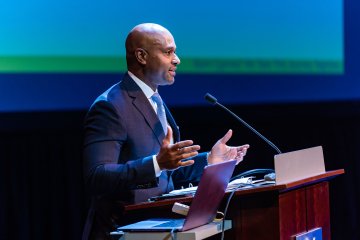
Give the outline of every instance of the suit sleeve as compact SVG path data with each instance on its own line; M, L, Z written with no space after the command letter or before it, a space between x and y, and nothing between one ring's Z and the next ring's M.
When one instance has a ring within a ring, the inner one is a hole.
M152 158L152 156L139 159L129 160L122 164L118 163L121 152L127 138L127 132L124 124L121 118L115 109L108 101L97 101L91 108L86 116L84 134L84 148L83 152L84 162L83 167L85 183L87 188L92 195L97 195L110 194L127 190L140 188L153 187L157 185Z

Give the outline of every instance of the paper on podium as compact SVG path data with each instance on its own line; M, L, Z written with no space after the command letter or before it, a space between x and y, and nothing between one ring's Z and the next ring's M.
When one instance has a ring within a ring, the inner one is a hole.
M193 187L186 188L174 190L170 192L169 193L169 194L173 194L180 195L190 193L188 194L195 193L197 189L197 186L193 186Z
M250 184L252 183L252 177L246 177L242 178L236 179L229 183L227 188L226 191L230 191L235 188L239 187L239 185ZM174 195L179 195L195 193L197 189L197 186L193 186L193 187L186 188L174 190L170 192L169 193L169 194Z
M232 181L228 184L227 191L231 191L235 189L242 188L248 188L255 187L251 184L253 183L252 178L253 177L241 177L243 178L236 179Z

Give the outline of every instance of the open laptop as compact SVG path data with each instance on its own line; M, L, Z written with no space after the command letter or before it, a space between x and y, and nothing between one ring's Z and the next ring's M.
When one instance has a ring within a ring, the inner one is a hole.
M227 186L236 164L236 160L232 160L210 165L205 167L196 192L186 218L178 219L151 219L124 226L117 229L120 231L184 231L201 226L213 221L220 203L224 196Z
M295 181L325 173L325 166L324 161L323 150L321 146L316 146L318 147L314 147L275 155L274 160L275 166L276 180L276 184L284 184Z

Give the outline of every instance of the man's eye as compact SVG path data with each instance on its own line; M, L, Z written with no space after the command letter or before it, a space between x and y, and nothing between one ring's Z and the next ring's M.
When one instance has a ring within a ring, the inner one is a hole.
M166 52L167 55L171 55L175 53L173 50L170 50Z

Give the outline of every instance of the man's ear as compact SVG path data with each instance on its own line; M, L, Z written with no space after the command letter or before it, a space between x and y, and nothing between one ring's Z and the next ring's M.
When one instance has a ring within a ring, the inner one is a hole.
M147 56L148 55L146 51L145 50L141 48L137 48L135 51L135 56L137 60L139 63L144 65L146 64Z

